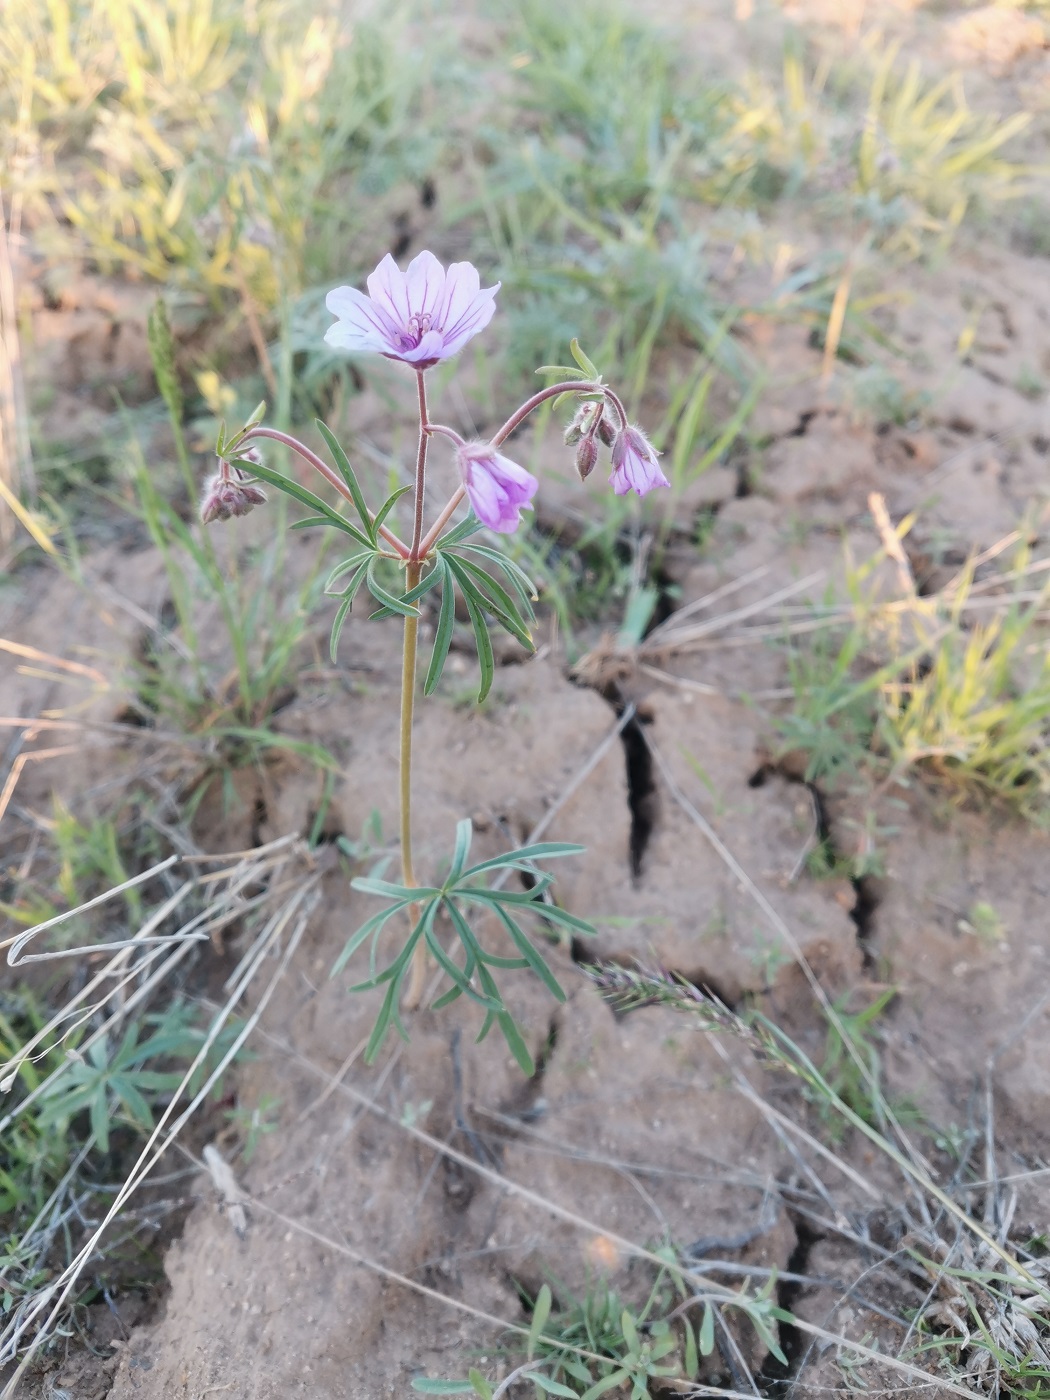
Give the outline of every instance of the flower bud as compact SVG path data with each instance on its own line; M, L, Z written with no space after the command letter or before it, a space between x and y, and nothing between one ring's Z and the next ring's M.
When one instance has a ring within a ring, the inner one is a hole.
M564 441L566 445L574 445L579 442L584 433L588 430L593 419L595 407L592 403L582 403L578 409L574 417L566 429L564 435Z
M205 524L218 520L227 520L233 516L245 516L257 505L265 504L266 493L256 484L247 481L231 479L220 472L207 482L200 506L200 520Z
M603 409L601 418L598 425L598 435L605 446L611 446L615 439L617 434L617 429Z
M581 479L585 481L595 467L598 456L598 446L593 436L586 436L580 440L576 454L576 467Z

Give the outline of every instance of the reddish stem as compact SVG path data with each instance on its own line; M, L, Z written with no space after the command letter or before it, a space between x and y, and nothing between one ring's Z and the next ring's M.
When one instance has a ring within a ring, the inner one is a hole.
M555 384L539 391L517 409L491 440L491 446L498 447L509 436L532 411L549 398L568 392L581 394L600 393L612 402L617 411L623 427L627 427L627 417L622 402L607 386L599 383L572 381Z
M420 426L415 479L414 524L411 550L409 556L412 561L417 561L422 557L419 551L423 532L423 521L425 486L425 471L430 428L425 385L425 370L416 370Z

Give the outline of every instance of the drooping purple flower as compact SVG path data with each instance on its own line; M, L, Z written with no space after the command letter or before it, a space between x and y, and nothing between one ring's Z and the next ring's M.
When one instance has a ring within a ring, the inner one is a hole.
M413 259L404 273L388 253L367 280L368 295L350 286L335 288L326 298L327 309L339 318L325 333L326 344L357 353L377 353L422 370L457 353L467 341L487 326L495 311L494 298L500 284L481 290L478 271L470 262L453 263L446 270L433 254L426 250Z
M463 444L458 451L458 464L469 501L478 519L491 530L502 533L512 533L520 523L520 510L528 507L538 488L538 480L524 469L500 454L488 443Z
M232 474L221 472L209 480L202 496L199 519L205 524L218 520L227 520L233 516L245 516L256 506L266 503L266 495L262 488L245 478L235 467Z
M617 495L623 495L632 489L641 497L655 487L668 487L670 483L663 473L658 462L658 455L641 431L633 427L627 427L618 433L612 445L611 453L613 470L610 480Z

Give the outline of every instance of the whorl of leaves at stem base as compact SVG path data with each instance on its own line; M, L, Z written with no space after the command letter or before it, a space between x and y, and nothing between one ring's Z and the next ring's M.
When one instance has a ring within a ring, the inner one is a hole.
M532 971L560 1002L566 996L519 921L524 915L533 915L577 935L593 935L593 926L542 898L554 877L537 871L535 862L582 853L582 846L551 842L522 847L468 867L467 862L472 836L470 820L457 823L455 847L448 875L440 886L411 887L379 879L354 879L353 889L388 900L386 907L367 920L349 939L330 974L335 977L364 943L370 943L370 978L351 987L352 992L386 987L380 1010L366 1050L366 1061L372 1063L391 1025L407 1041L399 1013L402 985L421 939L452 985L431 1006L436 1010L464 995L482 1006L487 1014L477 1039L481 1042L496 1024L522 1070L531 1077L535 1067L523 1038L500 993L494 973L518 969ZM467 912L472 909L494 914L518 956L506 957L484 950L471 928ZM413 927L401 949L385 968L377 970L378 940L391 919L413 907L419 911ZM491 888L488 879L499 871L528 872L536 883L526 892ZM437 921L441 914L450 924L462 951L461 964L445 949Z

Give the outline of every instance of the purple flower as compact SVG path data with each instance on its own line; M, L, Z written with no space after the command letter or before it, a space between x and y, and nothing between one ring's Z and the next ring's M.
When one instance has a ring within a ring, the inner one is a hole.
M378 353L422 370L457 353L465 343L487 325L495 311L494 298L500 284L481 290L478 271L470 262L453 263L446 270L431 252L420 252L403 274L388 253L367 280L369 296L350 286L335 288L326 298L327 309L339 318L325 333L326 344L357 353Z
M458 450L458 464L469 501L478 519L491 530L502 533L512 533L520 523L520 510L528 507L538 488L538 480L524 469L501 455L489 443L463 444Z
M617 495L622 495L633 489L641 497L655 487L666 487L670 485L659 466L656 452L638 428L628 427L618 433L612 445L611 453L613 470L610 480Z

